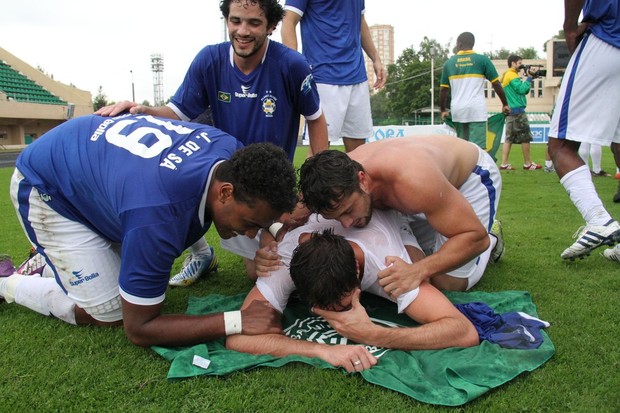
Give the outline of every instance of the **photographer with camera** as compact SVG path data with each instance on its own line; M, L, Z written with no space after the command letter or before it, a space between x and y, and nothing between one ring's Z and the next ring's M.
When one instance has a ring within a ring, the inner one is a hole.
M509 69L502 75L501 81L510 109L510 114L506 116L506 123L505 127L506 135L505 141L503 145L501 170L512 170L516 169L509 163L509 156L512 144L520 144L521 146L524 160L523 169L528 170L534 170L541 169L542 166L531 161L530 156L530 143L532 140L532 136L529 124L525 110L527 103L526 96L530 92L532 79L539 76L539 66L522 66L522 56L510 55L507 60ZM527 78L524 81L519 74L522 69Z

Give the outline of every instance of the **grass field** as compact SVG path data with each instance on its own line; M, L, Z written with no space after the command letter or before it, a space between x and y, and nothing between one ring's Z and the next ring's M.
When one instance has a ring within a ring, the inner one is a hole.
M47 318L15 305L0 303L0 412L304 412L620 412L620 310L620 264L606 260L596 251L584 261L563 263L558 254L572 242L571 237L583 221L569 200L556 175L537 171L503 171L504 184L498 215L503 222L507 249L502 262L490 268L475 289L484 291L525 290L530 292L542 318L552 323L548 331L557 349L555 356L539 369L521 376L462 407L448 408L426 405L395 392L368 383L358 376L345 374L337 370L322 370L301 364L292 364L276 369L259 369L222 378L199 378L175 382L166 381L169 363L151 351L130 345L121 328L111 329L68 326L57 320ZM184 312L188 295L233 294L246 292L253 286L244 276L241 260L220 249L213 229L207 236L220 258L219 271L189 288L168 290L165 312ZM12 169L3 167L0 171L0 253L9 253L17 264L26 256L29 246L20 228L9 200L8 189ZM620 219L620 205L610 202L618 184L614 178L595 178L595 184L608 209L616 219ZM532 145L532 160L543 163L544 146ZM604 149L603 168L610 172L615 170L610 152ZM520 165L520 150L512 150L512 165ZM296 164L301 163L306 150L299 149Z

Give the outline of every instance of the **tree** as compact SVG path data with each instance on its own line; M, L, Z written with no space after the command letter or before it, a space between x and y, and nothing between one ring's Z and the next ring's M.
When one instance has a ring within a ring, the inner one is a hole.
M378 92L371 95L370 100L372 114L374 119L385 119L389 118L388 103L387 104L388 99L385 87ZM376 125L381 122L372 122Z
M507 59L510 55L514 53L504 48L495 51L487 52L483 54L493 60L507 60Z
M449 51L448 45L443 46L435 40L425 37L420 44L420 49L418 53L412 46L404 50L397 60L395 64L388 66L388 82L384 90L385 98L376 98L376 100L383 99L387 114L389 118L412 118L415 110L431 106L431 95L430 91L431 79L431 60L433 55L435 68L434 79L434 90L432 95L437 102L441 67L447 58Z
M101 108L108 105L109 103L105 94L102 89L102 86L99 86L97 94L93 100L93 110L96 111Z
M514 52L504 48L495 51L483 53L488 57L493 60L506 60L511 55L516 55L520 56L524 59L540 59L535 48L530 46L526 48L521 47Z
M539 57L536 50L532 47L528 47L528 48L518 48L515 54L522 57L524 59L539 59Z

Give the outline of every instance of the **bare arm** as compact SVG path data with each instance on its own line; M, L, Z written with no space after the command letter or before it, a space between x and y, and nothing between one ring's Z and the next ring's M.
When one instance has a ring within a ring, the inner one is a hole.
M474 327L449 301L442 293L428 283L422 283L420 287L419 295L413 303L409 305L405 311L409 317L422 324L418 327L388 328L373 323L359 301L360 289L356 290L352 302L352 309L344 312L334 312L317 309L312 309L316 313L325 318L337 332L354 341L375 346L395 349L408 350L437 349L452 347L467 347L479 345L479 337Z
M139 346L147 347L155 345L164 346L184 346L198 344L225 336L224 313L196 316L180 314L173 314L165 315L161 314L163 303L157 305L147 306L133 304L123 299L122 303L124 326L125 333L131 342ZM250 335L281 332L279 314L265 301L248 302L242 313L242 333Z
M319 118L312 120L306 119L308 131L310 146L312 153L315 154L329 148L328 134L327 130L327 126L324 113L322 113Z
M373 62L373 66L376 76L376 80L373 86L376 89L380 89L385 85L387 78L387 74L384 66L373 42L365 17L362 14L361 19L361 46L364 51Z
M380 283L389 294L397 296L414 289L423 281L435 276L447 273L463 265L486 250L489 245L488 233L481 223L471 206L458 190L444 178L442 179L433 173L418 179L419 183L413 183L408 179L404 184L395 186L392 192L399 194L400 208L393 205L396 209L406 213L412 213L405 205L417 205L420 209L414 212L424 212L431 226L448 239L438 251L413 264L409 264L396 257L386 257L387 268L379 272Z
M565 37L570 54L574 52L589 24L586 22L579 24L578 20L585 1L586 0L564 0L565 12L565 17L563 27Z
M295 355L319 358L335 366L344 368L349 372L365 370L378 362L364 346L342 345L332 345L322 344L301 340L292 339L282 334L265 334L252 336L244 335L227 336L226 345L228 349L253 354L270 354L277 357L284 357L290 355ZM247 296L242 308L254 300L264 300L263 296L255 286ZM362 363L354 364L358 360Z
M169 106L165 106L153 107L145 106L129 101L123 101L115 104L106 106L101 108L95 112L96 115L113 117L127 110L132 114L142 114L178 120L180 119Z
M296 31L296 25L301 21L301 16L293 11L287 10L285 13L282 23L281 30L282 43L288 47L294 50L298 50L298 43Z
M510 113L510 108L508 105L504 90L501 83L497 80L493 82L492 81L492 86L497 95L500 99L502 103L502 111L505 115L509 115Z

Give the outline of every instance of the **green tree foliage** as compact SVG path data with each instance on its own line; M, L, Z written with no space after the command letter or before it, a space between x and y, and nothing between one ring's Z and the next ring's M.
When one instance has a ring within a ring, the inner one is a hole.
M486 52L483 54L493 60L507 60L508 56L509 56L514 53L507 49L503 48L501 48L501 49L489 52Z
M522 57L524 59L537 59L541 58L538 55L537 51L532 47L528 47L528 48L518 48L515 54Z
M108 105L109 103L107 97L103 91L102 86L99 86L97 94L93 100L93 110L96 111L101 108Z
M371 103L376 114L382 113L384 118L412 118L415 110L431 106L431 95L430 91L431 81L431 56L434 56L434 88L433 95L437 104L441 68L449 53L448 45L441 46L436 40L424 37L417 52L413 47L406 48L394 64L388 66L388 82L383 90L376 94Z
M511 51L505 48L489 52L486 52L483 54L493 60L506 60L511 55L516 55L520 56L524 59L538 59L540 58L535 48L530 46L531 47L523 48L524 47L519 48L515 51Z

